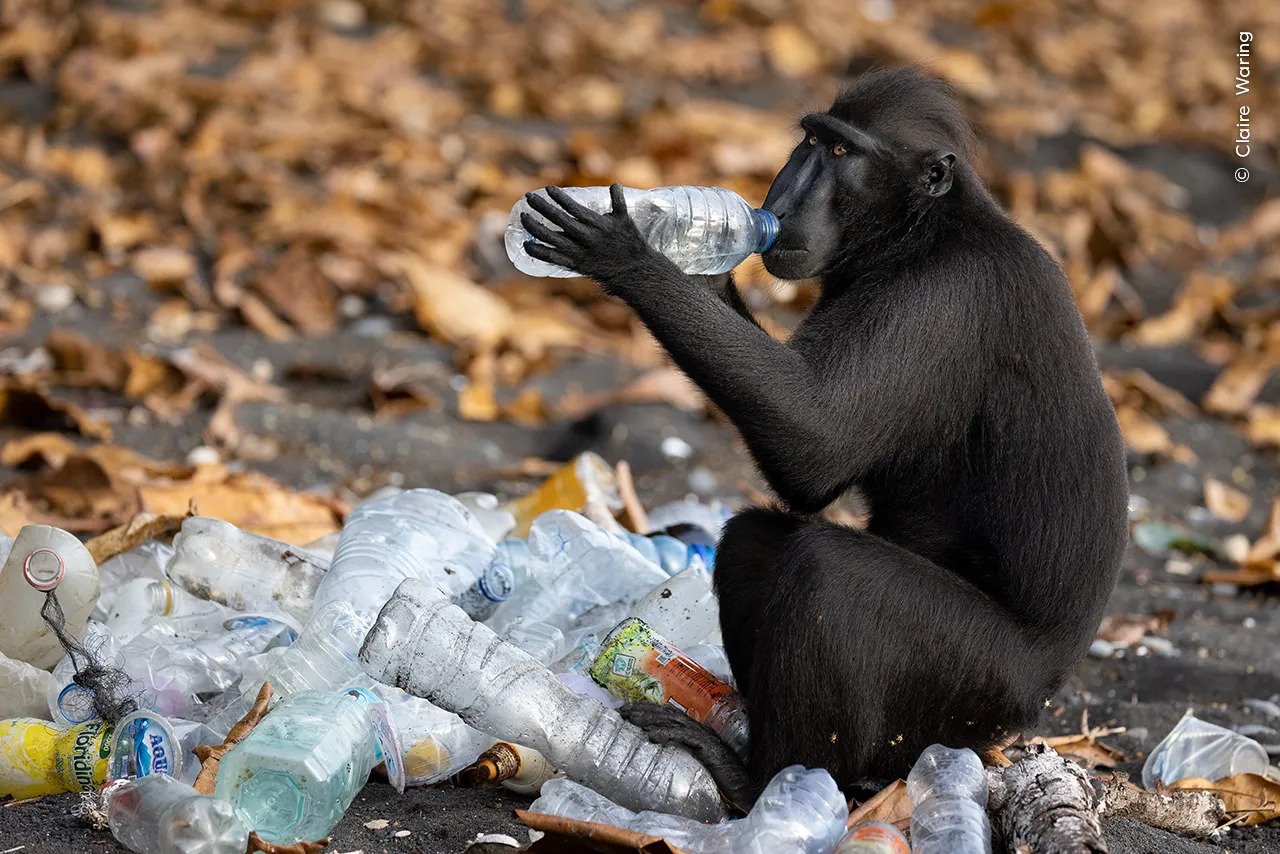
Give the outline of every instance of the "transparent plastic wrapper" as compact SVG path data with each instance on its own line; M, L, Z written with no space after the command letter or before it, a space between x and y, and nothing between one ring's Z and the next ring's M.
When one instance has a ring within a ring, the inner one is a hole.
M174 541L174 555L167 569L169 578L197 597L219 603L238 611L267 612L281 610L300 621L305 621L310 613L315 593L328 568L327 562L299 547L242 530L222 520L196 516L185 519Z
M45 714L48 694L54 687L55 680L52 674L24 662L12 659L0 654L0 719L40 716Z
M114 837L124 847L137 854L243 854L247 847L249 831L237 817L231 804L201 794L190 786L164 774L114 781L102 790L108 823Z
M317 591L315 604L318 609L338 600L348 602L369 625L400 582L409 577L435 585L452 597L461 597L473 586L494 560L496 545L473 514L452 496L430 489L413 489L357 506L344 525L330 572Z
M592 678L613 696L626 702L648 702L673 706L715 731L728 746L745 758L749 748L749 729L745 705L740 695L729 685L719 680L642 621L632 618L618 625L605 640L590 670Z
M531 530L528 540L530 557L527 575L519 581L513 595L500 605L486 623L500 635L517 621L545 623L567 633L580 625L601 625L605 620L588 618L593 609L620 604L628 607L668 577L658 565L646 559L629 544L615 537L579 514L567 511L551 511L540 516Z
M797 765L783 769L772 779L749 814L744 818L709 824L655 811L634 812L571 780L555 779L543 784L541 796L529 807L531 811L608 824L661 838L689 854L827 854L844 832L848 814L846 801L830 774L823 769L809 770Z
M516 647L499 639L489 628L472 620L437 589L413 580L404 581L381 612L360 653L360 660L373 678L409 691L461 716L469 724L500 739L535 749L557 768L623 804L640 808L657 808L703 820L722 818L723 806L713 778L699 762L680 748L652 744L641 730L623 721L615 712L569 690L551 672Z
M986 810L988 783L986 773L977 754L968 748L955 749L935 743L922 752L907 778L907 794L913 805L911 828L912 851L916 854L990 854L992 847L989 821Z
M700 561L675 574L667 581L658 585L636 603L628 615L644 621L649 627L675 645L683 649L711 639L719 640L719 611L709 571Z
M849 830L836 846L833 854L911 854L911 848L905 837L895 826L884 822L875 821L862 823Z
M534 521L544 513L554 510L566 510L578 512L605 530L620 533L623 529L613 516L624 508L619 494L614 471L603 458L592 452L584 452L546 479L540 486L528 495L508 503L504 508L512 514L516 521L511 537L527 537Z
M0 720L0 797L28 798L69 791L93 791L107 778L113 727L97 719L63 730L46 721L31 718Z
M158 581L167 579L166 569L174 553L172 546L155 541L148 541L105 561L99 568L101 592L91 616L96 620L104 621L108 618L115 600L127 582L142 579Z
M1189 778L1203 778L1211 781L1241 773L1265 774L1269 765L1268 755L1263 747L1253 739L1233 731L1197 718L1188 711L1147 757L1142 770L1143 787L1153 788L1158 780L1170 784Z
M357 689L350 691L302 692L282 702L220 760L215 797L232 804L243 823L268 841L285 844L327 837L365 784L373 767L386 759L389 777L403 789L398 738L382 703L373 693Z
M715 274L728 272L752 254L767 250L776 237L779 225L776 216L768 211L755 209L737 194L722 187L674 186L645 190L623 188L627 209L639 232L654 250L664 255L687 274ZM533 276L570 277L580 274L529 256L523 245L531 238L521 222L521 214L528 213L554 230L560 230L547 222L522 198L511 210L504 241L508 256L519 271ZM610 187L575 187L564 189L575 201L599 213L612 211ZM547 196L545 188L536 195Z
M83 544L73 535L61 529L46 525L27 525L20 530L0 571L0 596L4 617L0 622L0 654L45 669L53 667L66 652L41 615L48 591L55 591L65 619L65 632L76 640L83 635L88 618L99 596L100 584L95 562Z

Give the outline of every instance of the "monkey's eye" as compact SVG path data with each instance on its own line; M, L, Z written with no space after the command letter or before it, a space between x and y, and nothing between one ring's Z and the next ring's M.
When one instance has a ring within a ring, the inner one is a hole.
M846 147L842 144L837 144L832 147L831 152L835 157L843 157L847 152Z
M812 146L817 144L817 139L816 135L810 135L808 138L808 144Z

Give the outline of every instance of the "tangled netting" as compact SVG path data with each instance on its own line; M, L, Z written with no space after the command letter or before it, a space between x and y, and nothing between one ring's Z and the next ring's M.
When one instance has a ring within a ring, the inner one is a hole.
M123 669L109 665L101 654L101 646L76 640L66 629L66 618L55 592L51 590L47 594L40 615L71 659L74 668L73 683L91 692L94 711L104 721L113 724L138 709L142 692L134 681Z

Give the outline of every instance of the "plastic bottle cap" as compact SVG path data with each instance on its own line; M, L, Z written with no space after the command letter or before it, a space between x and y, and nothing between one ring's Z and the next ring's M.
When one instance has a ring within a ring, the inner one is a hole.
M762 253L768 250L776 240L780 226L777 216L770 211L763 209L755 210L757 230L757 243L755 249L755 253Z
M42 592L47 592L55 589L65 575L66 569L65 561L57 551L43 546L30 551L23 562L23 574L28 583L34 588Z

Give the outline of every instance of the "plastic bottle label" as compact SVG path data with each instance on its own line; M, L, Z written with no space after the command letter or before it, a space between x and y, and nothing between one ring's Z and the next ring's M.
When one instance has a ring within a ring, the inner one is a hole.
M651 702L670 705L679 709L695 720L705 722L718 702L735 692L732 688L696 663L637 618L625 622L607 639L591 668L591 677L614 696L627 702Z
M133 776L139 777L162 773L175 777L179 777L181 760L179 742L172 728L164 718L152 712L137 712L122 720L112 746L112 777Z

